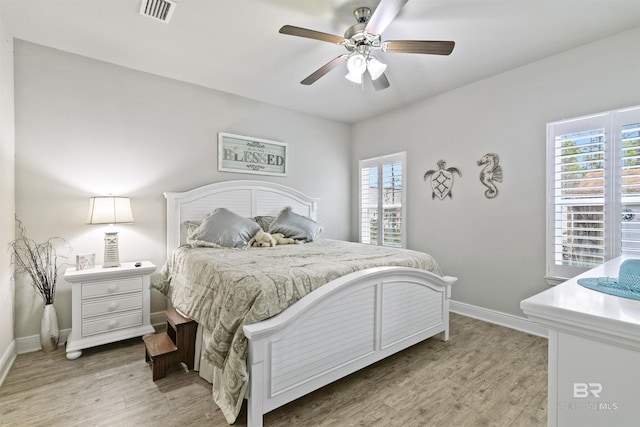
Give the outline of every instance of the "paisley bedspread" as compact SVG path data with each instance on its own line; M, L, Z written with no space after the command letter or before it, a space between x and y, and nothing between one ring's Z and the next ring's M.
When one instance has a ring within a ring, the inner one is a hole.
M153 287L165 294L176 308L198 322L212 334L209 344L203 349L203 356L219 369L213 392L214 399L230 424L234 422L240 410L248 378L246 362L248 344L242 330L242 325L256 323L278 314L313 290L339 277L356 271L379 266L406 266L425 270L441 275L438 265L431 256L421 252L324 239L312 243L271 247L254 247L242 250L183 246L175 250L172 256L163 267L159 278L154 280Z

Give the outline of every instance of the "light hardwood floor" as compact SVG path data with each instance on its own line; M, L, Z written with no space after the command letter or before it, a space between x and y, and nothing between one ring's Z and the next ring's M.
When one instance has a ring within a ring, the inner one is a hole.
M266 427L283 426L545 426L547 405L547 343L544 339L452 313L450 341L444 342L434 337L267 414L264 421ZM35 352L18 356L0 391L0 426L226 426L226 421L211 399L211 386L192 371L187 373L179 364L170 369L166 378L152 382L150 367L145 363L143 341L139 338L85 350L82 357L74 361L66 360L63 346L53 353ZM246 412L244 407L235 426L246 426Z

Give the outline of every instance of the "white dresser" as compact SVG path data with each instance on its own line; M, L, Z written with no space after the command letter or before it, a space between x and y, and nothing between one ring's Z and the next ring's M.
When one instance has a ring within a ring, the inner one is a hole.
M548 426L598 426L640 426L640 318L640 301L610 295L582 287L576 281L583 277L618 277L619 264L628 257L620 257L521 302L521 307L525 314L534 321L549 328L548 395Z
M73 284L72 295L72 330L67 340L66 351L68 359L75 359L81 356L82 349L156 332L150 323L150 275L156 270L156 266L148 261L141 261L137 267L135 263L124 263L119 267L104 268L100 266L91 269L81 270L70 268L65 272L64 279Z

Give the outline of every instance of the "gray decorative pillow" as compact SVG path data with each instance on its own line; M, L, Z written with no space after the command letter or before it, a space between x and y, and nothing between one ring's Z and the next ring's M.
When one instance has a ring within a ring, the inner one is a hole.
M285 207L277 216L269 228L268 232L272 234L275 233L282 233L285 237L308 242L314 241L323 230L322 226L310 218L294 213L290 207Z
M206 216L202 222L187 239L187 242L193 246L223 247L234 248L242 248L246 247L250 239L260 230L260 226L252 220L238 215L225 208L217 208Z

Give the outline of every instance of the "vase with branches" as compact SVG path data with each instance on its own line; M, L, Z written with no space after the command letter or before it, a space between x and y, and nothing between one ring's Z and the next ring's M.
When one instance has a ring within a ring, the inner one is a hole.
M53 305L55 297L56 285L59 272L68 257L63 254L70 249L69 244L64 239L57 237L51 238L40 244L27 237L26 230L21 221L17 220L17 238L10 243L11 258L14 268L14 281L20 276L27 277L36 292L42 297L45 306L41 322L40 337L41 344L44 351L56 350L59 339L59 329L55 309Z

